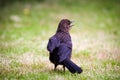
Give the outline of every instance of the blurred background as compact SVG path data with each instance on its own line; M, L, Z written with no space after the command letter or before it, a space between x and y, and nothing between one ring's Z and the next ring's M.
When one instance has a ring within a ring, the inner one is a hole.
M120 80L120 30L120 0L0 0L0 79L3 80L29 80L33 79L36 80L81 80L116 80ZM72 60L77 64L83 68L83 73L79 75L75 76L71 75L68 70L64 73L61 66L58 67L58 71L53 71L53 64L49 60L49 54L46 48L48 40L56 31L59 21L66 18L74 21L74 25L70 32L72 38L73 44L73 49Z

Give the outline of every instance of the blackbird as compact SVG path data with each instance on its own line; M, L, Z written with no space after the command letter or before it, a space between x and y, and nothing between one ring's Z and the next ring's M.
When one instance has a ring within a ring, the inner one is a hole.
M72 42L71 37L69 32L72 26L72 21L71 21L67 19L62 19L58 25L58 27L56 33L51 37L50 38L47 45L47 51L48 49L50 56L49 54L49 59L54 65L54 70L56 70L56 67L59 65L63 65L63 68L65 72L65 67L72 73L81 73L83 70L77 65L72 61L71 62L72 47Z

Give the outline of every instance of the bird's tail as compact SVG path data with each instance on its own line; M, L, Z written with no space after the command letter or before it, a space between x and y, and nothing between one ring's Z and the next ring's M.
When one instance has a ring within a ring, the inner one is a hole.
M68 70L72 73L79 73L79 74L84 71L78 66L69 59L65 59L62 63L63 63L64 66L65 64L65 68L66 66Z

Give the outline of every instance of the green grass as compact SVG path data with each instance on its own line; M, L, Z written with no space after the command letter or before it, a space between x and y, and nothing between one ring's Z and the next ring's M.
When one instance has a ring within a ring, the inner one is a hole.
M8 5L0 9L0 80L119 80L120 78L120 22L120 9L119 11L120 5L120 0L104 0L106 1L100 0L63 0L46 0L42 2L28 2L30 3L17 2ZM70 31L73 43L73 50L72 59L75 63L83 68L83 74L78 74L72 75L68 70L64 73L61 66L59 66L57 71L53 71L53 64L49 60L49 54L46 48L48 40L55 32L59 22L62 18L67 18L75 21L73 27Z

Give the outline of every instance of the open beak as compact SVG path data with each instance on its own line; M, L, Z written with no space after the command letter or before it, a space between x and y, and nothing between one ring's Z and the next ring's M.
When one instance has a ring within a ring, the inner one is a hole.
M73 25L74 21L69 21L71 22L70 24L71 28L73 26L75 25Z

